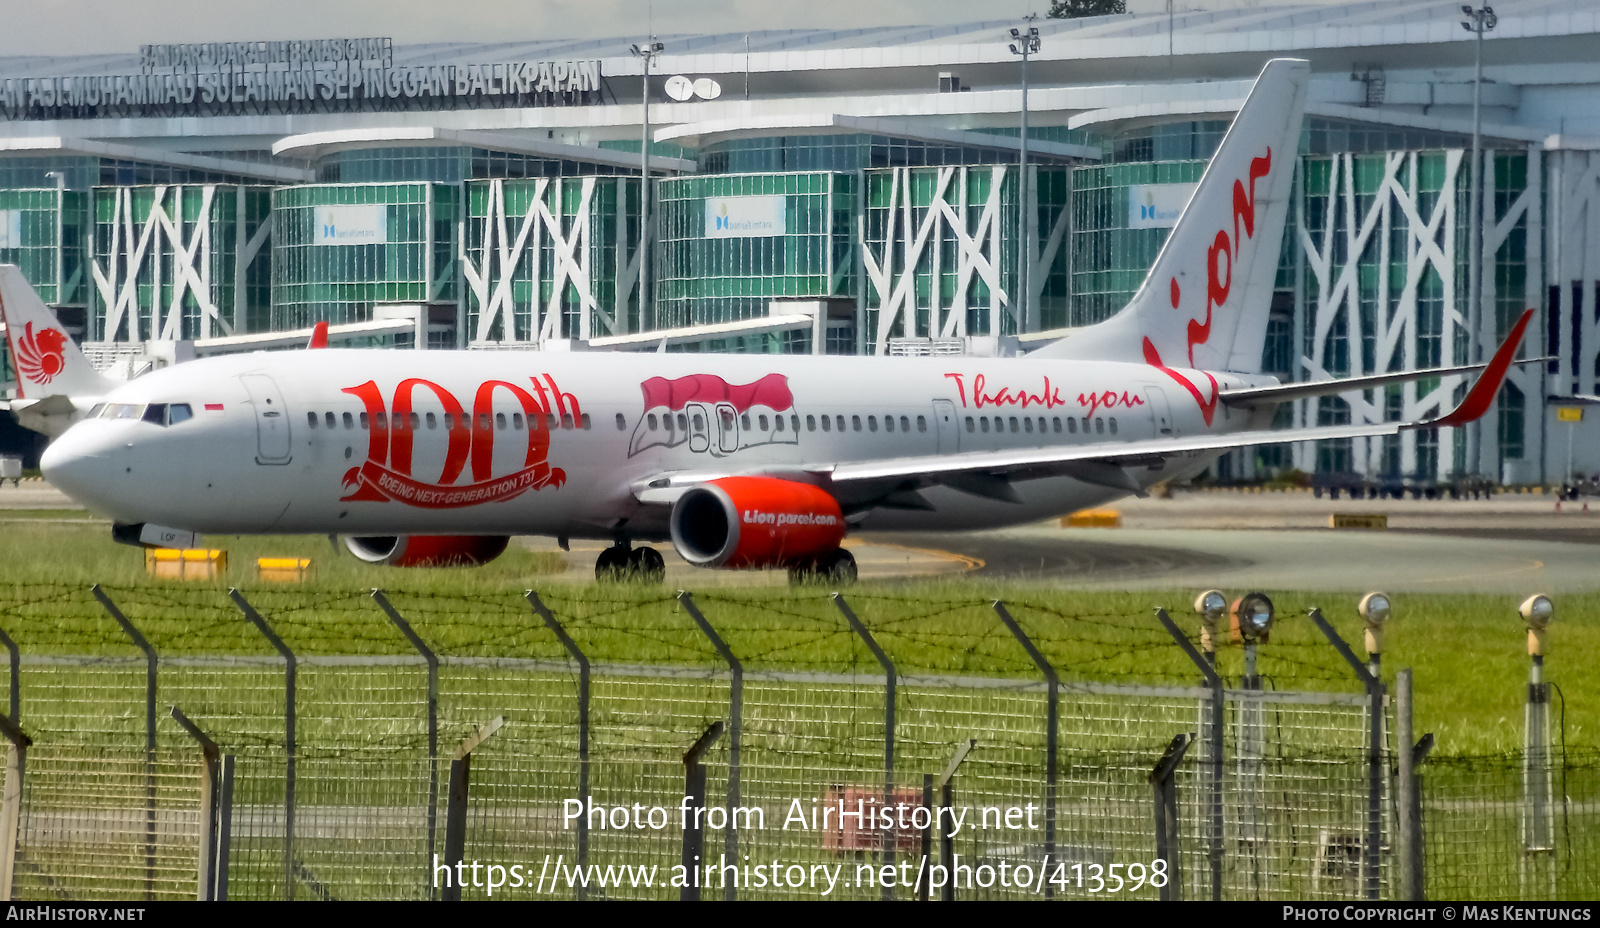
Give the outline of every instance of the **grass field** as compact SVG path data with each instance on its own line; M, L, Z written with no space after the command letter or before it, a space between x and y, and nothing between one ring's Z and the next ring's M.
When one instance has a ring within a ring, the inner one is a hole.
M76 511L25 510L0 512L0 582L107 586L115 590L181 594L184 601L211 600L227 615L226 588L237 585L270 610L292 613L280 630L293 647L315 653L410 653L361 593L379 586L415 603L417 630L441 652L494 656L563 656L548 634L534 625L520 592L539 589L595 662L716 664L716 656L663 587L594 587L586 572L563 573L558 557L512 547L503 558L478 569L410 570L370 566L334 549L327 538L295 536L208 539L230 553L226 577L207 583L156 581L145 576L141 551L112 543L105 524ZM904 674L931 673L1033 677L1035 671L986 606L987 599L1007 600L1065 679L1190 682L1194 674L1151 615L1164 606L1186 630L1197 625L1187 608L1194 590L1108 594L967 578L958 580L862 583L846 594ZM1518 748L1522 738L1527 656L1514 596L1411 595L1400 598L1385 640L1384 678L1403 666L1414 668L1418 732L1434 731L1443 754L1480 754ZM831 670L858 666L864 655L822 592L782 587L708 592L700 600L733 649L754 666ZM1280 617L1271 642L1262 648L1261 670L1280 689L1355 689L1347 668L1303 614L1318 606L1360 654L1361 632L1352 596L1271 589ZM1571 746L1600 746L1600 669L1586 656L1600 650L1600 593L1559 597L1546 676L1561 688L1552 723ZM263 644L241 623L220 635L190 633L201 620L174 607L162 622L158 606L145 606L135 616L161 651L194 653L261 652ZM124 645L107 619L93 632L41 624L9 629L27 652L74 653ZM264 589L253 573L257 556L310 556L316 572L303 587ZM466 597L477 603L470 615L428 613L429 597ZM1242 673L1241 648L1228 647L1219 659L1225 675Z

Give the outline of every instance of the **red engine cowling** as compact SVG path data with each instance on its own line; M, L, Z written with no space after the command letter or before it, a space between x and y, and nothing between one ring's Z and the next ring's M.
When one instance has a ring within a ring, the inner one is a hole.
M694 487L677 500L670 517L670 530L675 549L684 559L697 566L731 568L762 568L794 565L838 548L845 534L845 521L837 501L827 492L811 485L767 477L728 477Z
M479 566L493 560L505 551L509 542L509 536L345 536L345 547L358 558L369 563L400 567L464 567Z

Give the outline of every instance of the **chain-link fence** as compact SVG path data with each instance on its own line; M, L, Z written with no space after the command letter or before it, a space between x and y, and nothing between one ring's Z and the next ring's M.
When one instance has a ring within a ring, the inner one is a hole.
M1127 898L1314 899L1401 898L1399 828L1391 706L1312 625L1278 631L1239 674L1237 647L1212 656L1155 609L1065 615L1045 601L996 602L882 595L720 593L694 597L626 587L527 597L261 591L244 594L161 586L120 589L0 585L0 644L6 644L10 751L0 825L14 898L461 899ZM1561 749L1531 773L1521 757L1429 758L1420 768L1427 892L1447 898L1578 898L1600 891L1592 849L1600 757ZM1544 831L1528 825L1528 777L1547 776Z

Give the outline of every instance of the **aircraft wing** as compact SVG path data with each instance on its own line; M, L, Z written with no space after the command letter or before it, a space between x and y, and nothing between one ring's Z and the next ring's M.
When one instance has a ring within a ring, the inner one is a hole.
M965 452L904 458L816 464L741 472L827 485L847 506L878 505L924 508L915 490L939 483L980 496L1021 502L1010 481L1061 475L1138 494L1144 489L1128 468L1162 464L1166 459L1240 447L1317 440L1394 435L1409 429L1461 426L1482 417L1504 381L1532 313L1531 309L1519 320L1459 405L1447 414L1427 420L1197 435L1119 442L1097 442L1080 445ZM644 503L670 504L689 487L730 473L681 472L642 481L634 489L635 496Z

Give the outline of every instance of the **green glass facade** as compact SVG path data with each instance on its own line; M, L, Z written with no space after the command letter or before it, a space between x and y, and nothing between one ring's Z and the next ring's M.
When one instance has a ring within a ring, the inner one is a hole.
M270 330L270 248L261 229L270 222L271 188L227 185L177 185L173 186L97 187L92 192L92 260L98 272L87 286L90 341L138 340L156 337L190 339Z
M316 185L276 188L272 193L273 250L271 327L277 329L302 328L323 320L340 324L371 319L373 305L385 303L455 304L457 300L459 244L457 240L460 186L414 181L410 183ZM383 206L383 243L359 244L319 243L315 212L321 206Z
M50 187L41 189L0 189L0 263L17 265L46 304L83 306L88 296L88 274L84 262L84 230L87 223L87 195L83 192Z
M1128 228L1130 187L1151 184L1190 184L1198 182L1206 167L1204 159L1166 162L1149 161L1080 167L1073 172L1072 277L1070 308L1064 325L1080 326L1096 323L1118 312L1138 289L1171 231L1167 228Z
M640 182L635 178L603 177L571 177L551 180L473 180L465 186L464 262L471 270L463 287L469 341L536 342L548 328L547 313L557 313L553 337L580 338L585 301L608 317L616 310L622 317L612 329L624 332L639 331L637 274L628 275L630 262L637 262ZM608 335L602 320L590 337Z
M319 159L316 164L317 181L324 184L377 183L400 181L428 181L440 183L460 183L471 179L580 176L595 175L638 174L637 170L598 164L462 146L418 147L363 148L334 152Z
M654 317L644 320L646 329L672 328L765 316L770 300L853 297L855 293L853 231L857 177L846 173L811 172L782 174L712 175L661 179L656 186L658 244L653 261L656 275ZM707 238L706 232L707 201L719 197L784 196L786 229L782 236Z

